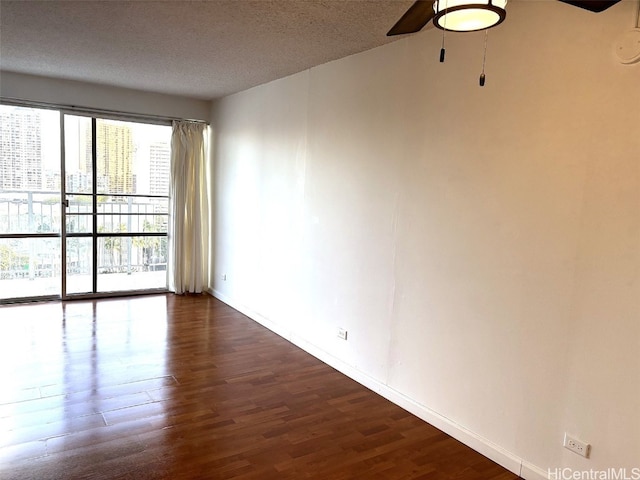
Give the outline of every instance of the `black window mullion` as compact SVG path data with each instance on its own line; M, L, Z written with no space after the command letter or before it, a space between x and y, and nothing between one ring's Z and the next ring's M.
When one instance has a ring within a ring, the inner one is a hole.
M98 239L97 232L98 228L97 209L97 137L97 122L95 117L92 117L91 121L92 127L92 201L92 208L93 212L92 223L92 235L93 239L92 246L92 260L93 264L92 273L92 292L97 293L98 248Z

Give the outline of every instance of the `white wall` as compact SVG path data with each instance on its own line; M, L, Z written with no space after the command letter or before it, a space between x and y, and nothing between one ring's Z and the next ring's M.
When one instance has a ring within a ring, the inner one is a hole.
M199 120L209 120L210 102L202 100L160 94L74 81L21 74L13 72L1 71L0 76L0 97L17 100L25 100L64 106L74 106L93 109L103 109L120 112Z
M448 35L446 64L437 63L441 33L432 30L220 100L213 109L216 205L213 292L324 359L518 472L531 479L554 468L595 469L640 467L640 65L620 66L611 49L616 36L634 25L635 2L626 1L598 16L557 2L512 2L506 23L490 32L486 87L477 87L484 34ZM561 446L565 430L592 444L592 458L584 460ZM338 326L348 329L348 342L336 338Z

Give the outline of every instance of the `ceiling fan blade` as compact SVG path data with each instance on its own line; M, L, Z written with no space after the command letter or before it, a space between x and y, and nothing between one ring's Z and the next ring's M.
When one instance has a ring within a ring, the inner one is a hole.
M433 0L417 0L396 23L387 34L387 36L391 36L403 34L414 33L420 31L435 15L433 8Z
M601 12L605 10L619 2L621 0L559 0L564 3L565 3L597 13Z

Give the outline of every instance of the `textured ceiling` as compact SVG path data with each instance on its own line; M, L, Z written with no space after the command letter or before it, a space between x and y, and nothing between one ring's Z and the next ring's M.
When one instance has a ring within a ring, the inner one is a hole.
M397 39L386 37L386 32L411 4L412 0L268 0L152 1L137 0L69 1L10 1L0 0L0 70L90 82L205 99L213 99L304 70L313 66L369 49Z

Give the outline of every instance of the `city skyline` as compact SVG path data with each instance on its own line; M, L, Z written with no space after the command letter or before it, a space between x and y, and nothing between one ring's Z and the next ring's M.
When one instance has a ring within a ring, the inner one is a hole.
M170 127L109 120L97 119L98 156L97 161L98 193L168 195L170 150ZM60 114L55 111L3 105L0 114L1 123L0 130L0 192L13 191L37 191L58 192L61 186ZM65 172L67 193L91 194L91 118L65 114Z

